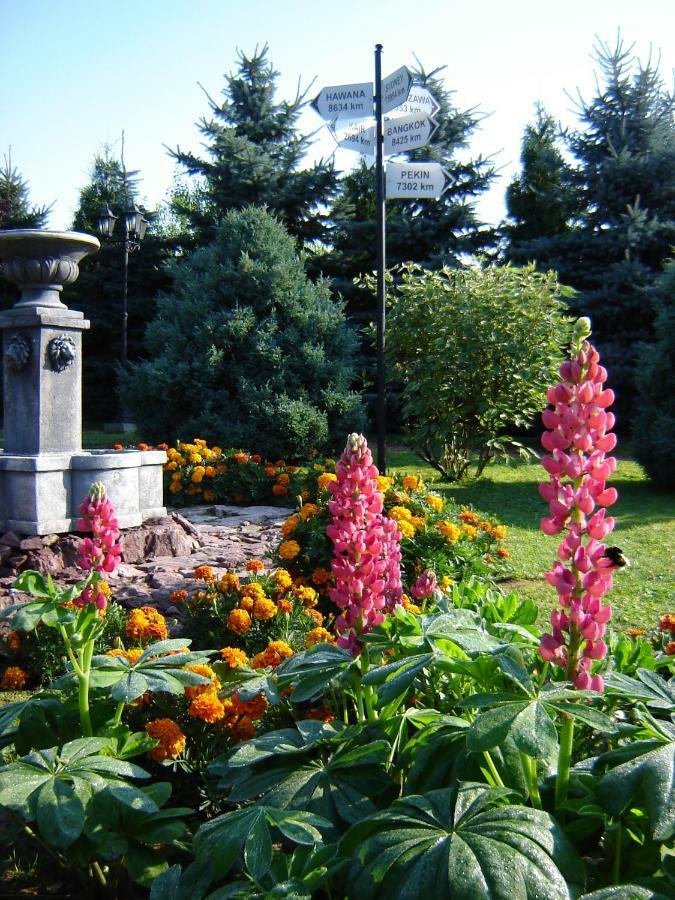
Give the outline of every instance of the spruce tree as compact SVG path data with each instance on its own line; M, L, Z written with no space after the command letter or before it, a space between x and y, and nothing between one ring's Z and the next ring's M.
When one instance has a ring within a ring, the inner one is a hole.
M281 223L262 207L252 206L226 214L211 244L194 252L188 260L175 266L174 289L159 297L157 314L147 331L148 361L131 366L122 380L127 396L149 440L191 439L197 436L227 447L239 446L270 458L305 459L310 450L338 450L346 433L360 429L363 423L360 398L352 392L354 338L345 324L341 307L332 299L327 281L309 281L294 240Z
M30 203L29 194L29 184L12 164L11 151L3 159L3 163L0 167L0 229L4 230L24 228L40 229L45 227L52 206L35 206Z
M190 222L194 244L202 245L210 241L218 224L229 209L240 209L250 204L264 205L278 217L301 243L325 237L326 223L323 208L333 196L337 177L332 164L322 160L306 167L303 161L312 143L311 136L298 133L298 120L306 101L306 92L299 88L293 101L276 100L276 83L279 75L268 58L268 49L266 45L249 56L239 52L237 72L226 76L222 103L207 96L211 115L200 120L197 125L207 147L206 158L178 149L169 152L189 175L194 177L193 186L183 186L174 192L172 200L175 212Z

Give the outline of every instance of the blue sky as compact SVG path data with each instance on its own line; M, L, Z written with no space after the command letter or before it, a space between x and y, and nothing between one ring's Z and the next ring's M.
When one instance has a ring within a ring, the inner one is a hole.
M237 47L249 53L257 44L270 43L270 57L280 73L279 96L292 97L299 77L305 85L314 78L316 86L371 80L374 44L384 44L384 74L419 57L427 69L445 64L445 81L461 107L477 107L488 115L472 142L471 153L494 154L502 176L479 205L479 214L495 223L502 217L504 191L518 164L522 133L539 99L562 123L573 124L572 102L565 92L591 94L594 81L592 50L596 35L613 43L618 28L644 60L651 49L661 53L661 70L669 83L675 61L675 4L670 0L567 0L566 4L529 0L483 0L482 4L463 0L372 0L324 2L299 0L112 0L0 0L0 159L11 148L13 162L30 183L33 203L55 203L48 228L68 228L95 153L108 141L117 150L124 129L127 167L142 170L141 195L150 206L162 200L173 179L174 167L163 146L200 149L195 123L208 109L198 82L215 98L221 93L224 73L234 70ZM343 149L336 158L339 168L348 168L359 158ZM308 132L322 123L311 110L301 120ZM334 145L327 136L316 145L316 155L332 151Z

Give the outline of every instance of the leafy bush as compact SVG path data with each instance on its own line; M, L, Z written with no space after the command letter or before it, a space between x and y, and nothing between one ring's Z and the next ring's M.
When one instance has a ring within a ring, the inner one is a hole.
M639 401L636 409L633 437L635 455L651 479L665 486L675 487L675 470L672 464L675 453L675 309L672 296L675 292L675 261L671 261L664 273L657 281L654 287L653 296L656 312L655 324L656 340L653 345L639 344L636 378L639 391Z
M200 250L176 269L174 290L158 299L158 314L147 330L146 341L150 360L131 367L122 379L123 393L146 434L153 440L201 434L204 438L289 460L307 456L311 450L325 450L362 423L361 399L351 391L355 337L346 325L340 305L332 300L327 281L311 282L307 277L293 240L283 226L263 208L250 207L227 214L212 244ZM148 403L148 398L161 398L161 402Z
M545 404L545 392L556 371L568 333L560 298L566 294L553 273L537 273L532 265L522 269L494 266L455 270L429 271L410 263L401 268L399 281L390 276L388 341L387 348L393 376L401 384L404 415L409 426L411 443L424 459L452 482L467 476L473 463L478 477L490 460L516 449L525 454L525 449L505 435L506 429L527 427Z

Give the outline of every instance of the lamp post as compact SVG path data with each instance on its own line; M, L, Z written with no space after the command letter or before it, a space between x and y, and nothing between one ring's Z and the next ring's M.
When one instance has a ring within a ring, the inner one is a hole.
M127 336L128 314L127 309L128 287L128 263L129 253L139 250L149 223L145 218L142 211L134 204L124 215L125 227L125 234L123 244L123 293L121 317L121 340L120 361L122 368L126 368L127 360ZM107 205L99 214L98 225L99 233L105 238L111 238L118 218Z

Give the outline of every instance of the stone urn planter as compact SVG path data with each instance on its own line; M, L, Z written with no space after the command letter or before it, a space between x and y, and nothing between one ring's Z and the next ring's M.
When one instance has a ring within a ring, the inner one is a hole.
M74 282L79 275L78 262L101 246L96 238L87 234L23 229L0 231L0 275L20 289L21 297L12 309L0 314L0 329L3 333L4 400L4 450L0 455L0 528L32 535L74 530L78 506L92 481L103 481L118 512L121 527L137 526L147 517L165 514L162 495L162 466L166 458L162 451L87 451L82 449L82 331L90 327L82 312L69 309L59 298L64 287Z

